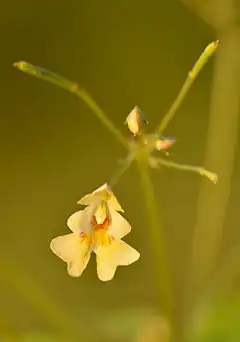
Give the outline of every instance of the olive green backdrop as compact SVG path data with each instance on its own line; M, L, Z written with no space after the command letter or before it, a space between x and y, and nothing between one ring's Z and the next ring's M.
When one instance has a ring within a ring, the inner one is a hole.
M145 112L149 122L148 130L154 129L174 99L188 72L200 53L209 42L217 38L213 29L177 0L161 1L154 0L148 1L47 1L35 2L23 0L19 2L4 2L0 11L1 73L0 111L1 115L0 135L1 161L1 207L0 246L1 250L0 303L1 321L4 329L14 332L49 331L56 329L45 311L52 317L56 309L60 320L66 317L77 317L82 330L97 329L108 315L123 310L134 310L157 308L155 292L153 254L142 192L137 170L134 166L116 186L114 191L125 210L125 215L132 225L132 233L124 239L141 252L140 260L131 266L119 268L113 281L102 284L96 277L94 257L81 278L75 279L68 277L64 263L50 252L49 243L53 237L67 233L66 218L78 208L76 200L101 185L111 177L117 169L117 161L126 155L122 147L84 104L69 93L21 73L11 65L14 61L23 60L47 68L82 84L126 136L131 136L124 124L125 117L136 104ZM162 169L152 174L171 259L180 315L186 266L190 251L190 243L196 218L196 205L199 188L202 181L208 182L194 174ZM172 149L170 159L197 166L204 163L209 112L210 95L214 60L211 60L199 77L175 119L168 128L166 133L177 138L177 143ZM225 227L223 253L230 249L239 237L240 166L238 149L232 184L232 188Z

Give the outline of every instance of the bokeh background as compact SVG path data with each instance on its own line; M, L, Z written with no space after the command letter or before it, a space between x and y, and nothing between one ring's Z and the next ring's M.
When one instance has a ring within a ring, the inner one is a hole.
M149 121L148 130L153 130L175 98L191 67L208 43L218 38L218 27L206 21L196 5L190 7L178 0L160 1L155 0L145 1L48 1L34 2L24 0L3 3L0 14L1 68L1 118L0 133L1 162L0 315L0 340L32 341L53 340L52 336L73 333L67 340L100 341L131 341L138 339L152 317L161 314L161 306L157 300L153 246L150 236L143 194L137 168L133 167L113 189L125 211L125 215L133 227L132 233L124 239L141 252L141 259L131 266L118 268L114 281L102 283L96 278L94 257L81 278L73 279L67 276L65 264L50 252L49 243L53 237L67 233L66 218L78 209L77 200L104 183L117 171L119 159L125 156L125 150L83 102L63 90L21 73L12 66L13 62L23 60L47 68L83 85L125 135L131 137L124 123L126 116L136 104L145 112ZM235 65L226 75L235 75L236 80L231 83L231 77L217 80L214 86L230 82L229 95L224 104L215 141L215 150L208 159L208 168L220 173L220 183L215 186L195 174L165 169L151 171L170 260L174 286L177 322L182 322L184 296L195 226L198 222L200 192L208 205L207 215L211 215L211 208L218 216L205 219L212 224L205 227L206 233L202 242L202 251L211 249L211 235L215 219L223 225L223 234L218 249L218 265L234 250L239 261L239 247L240 159L237 97L239 100L239 63L234 63L225 56L223 65ZM213 101L224 96L224 87L218 87L213 96L216 57L212 58L198 78L171 125L167 129L166 134L176 137L177 143L172 149L170 158L175 161L195 165L204 165L208 154L209 127L216 127L216 120L211 120L211 112L216 110ZM234 318L239 316L239 275L235 274L234 281L227 289L227 305L233 301L235 305ZM239 61L239 40L227 47ZM224 194L226 204L214 209L215 199ZM229 180L221 193L221 169ZM226 34L222 25L219 32L227 42L232 33ZM235 262L228 262L226 269L230 269ZM141 340L151 341L149 336ZM222 51L228 49L221 44ZM233 154L229 161L229 150ZM230 278L223 274L224 279Z

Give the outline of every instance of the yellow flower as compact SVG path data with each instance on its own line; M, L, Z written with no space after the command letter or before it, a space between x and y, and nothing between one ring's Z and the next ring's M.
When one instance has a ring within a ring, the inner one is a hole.
M120 214L116 211L123 211L115 196L108 185L104 185L91 193L83 197L78 203L87 205L86 209L78 211L69 217L67 224L72 233L62 236L57 237L51 241L50 248L60 258L67 263L67 269L70 276L77 277L81 276L89 261L92 251L96 254L97 266L97 273L100 280L105 281L111 280L114 276L117 266L124 265L128 265L138 260L140 256L139 252L120 239L131 232L131 227L127 220Z

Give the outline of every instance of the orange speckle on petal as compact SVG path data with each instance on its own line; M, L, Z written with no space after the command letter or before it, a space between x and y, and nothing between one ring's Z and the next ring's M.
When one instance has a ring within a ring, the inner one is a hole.
M109 235L108 236L108 241L110 245L115 239L113 236Z
M102 225L102 229L107 230L108 230L108 229L110 225L110 221L108 217L106 217Z
M87 239L88 243L91 245L95 244L94 243L94 237L91 235L84 232L81 232L80 235L81 240L82 238L82 242Z
M90 243L93 247L95 241L94 240L93 236L92 235L90 239Z

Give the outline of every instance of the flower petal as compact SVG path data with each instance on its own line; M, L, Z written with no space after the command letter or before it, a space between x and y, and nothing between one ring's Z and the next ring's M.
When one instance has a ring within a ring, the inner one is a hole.
M55 254L65 262L67 263L67 269L70 276L75 277L79 277L82 273L86 267L89 261L91 253L91 247L87 238L84 239L73 233L71 233L66 235L55 238L51 241L50 247L54 254Z
M106 201L111 208L118 211L124 212L116 198L110 187L106 182L105 184L100 187L91 193L86 195L80 199L77 203L83 205L91 205L95 203L97 202L95 201Z
M110 209L111 220L111 224L108 230L108 234L113 236L114 238L119 239L123 238L125 236L130 233L131 229L131 226L125 218L120 214L117 211Z
M111 280L114 276L116 271L117 266L124 265L129 265L138 260L140 256L140 253L126 243L122 241L116 241L109 245L103 247L99 247L96 252L97 256L97 272L99 279L103 281L107 281Z
M93 207L88 207L83 210L78 211L73 214L69 217L67 221L67 225L70 229L73 232L79 234L82 232L91 232L92 228L91 222L94 209Z

